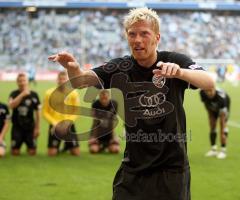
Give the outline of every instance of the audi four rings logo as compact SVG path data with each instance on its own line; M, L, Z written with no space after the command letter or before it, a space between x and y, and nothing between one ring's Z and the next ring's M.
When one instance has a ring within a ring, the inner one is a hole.
M153 95L149 97L145 96L144 94L140 96L139 100L139 104L143 107L155 107L165 102L166 100L166 96L161 92L158 93Z

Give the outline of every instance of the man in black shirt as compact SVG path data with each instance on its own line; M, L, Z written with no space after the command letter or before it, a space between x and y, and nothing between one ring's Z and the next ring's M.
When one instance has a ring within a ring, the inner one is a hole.
M215 86L212 78L189 58L185 55L173 52L157 51L157 47L160 40L160 33L159 18L156 12L147 8L138 8L133 10L125 17L124 24L125 32L132 55L114 59L101 66L89 71L85 71L81 70L76 60L71 54L64 52L50 56L48 59L59 63L68 70L69 77L73 87L79 88L98 84L100 78L101 84L104 88L117 88L121 90L123 94L125 110L126 147L122 164L114 179L113 188L113 200L160 200L190 200L190 174L186 143L186 123L185 114L183 106L184 92L186 88L196 88L209 89Z
M119 143L117 138L114 134L113 124L116 117L117 106L117 102L114 102L116 101L110 99L110 95L108 90L101 90L100 94L99 95L99 99L95 101L92 105L92 114L94 119L92 127L91 132L89 143L89 149L91 153L98 153L106 149L107 148L110 153L119 153L120 149L119 147ZM100 119L102 123L98 124L98 122ZM108 112L103 112L103 111L107 111Z
M217 156L217 158L221 159L225 159L227 155L226 154L226 147L228 131L227 122L229 117L230 105L230 98L226 92L222 90L216 89L212 89L210 90L201 90L200 93L201 99L204 104L206 109L208 113L209 122L210 126L210 136L211 150L206 153L207 158L208 157ZM219 118L220 126L220 130L221 148L220 152L217 152L216 138L217 136L216 130L218 117Z
M25 142L27 146L29 155L36 155L36 140L39 135L40 111L40 103L38 95L36 92L29 90L29 86L28 79L27 75L23 73L20 73L17 78L18 89L11 92L9 99L9 108L13 109L12 120L11 141L12 149L12 155L20 155L20 148L23 142ZM35 112L35 118L33 117Z
M9 122L9 111L7 105L4 104L0 102L0 157L3 157L5 155L5 151L6 147L4 140L5 135L6 135L9 123L8 120Z

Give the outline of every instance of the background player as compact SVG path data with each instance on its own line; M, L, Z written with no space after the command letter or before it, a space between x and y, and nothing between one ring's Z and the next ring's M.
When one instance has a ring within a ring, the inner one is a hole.
M40 117L40 101L37 93L29 89L29 84L27 75L21 72L17 77L17 81L18 89L11 92L9 99L9 106L12 110L13 108L12 119L11 141L12 149L12 155L20 155L20 148L23 142L25 142L27 146L27 150L30 156L36 154L36 140L40 133L39 131ZM33 116L35 112L35 117Z
M204 104L208 114L210 129L210 136L211 150L206 153L206 156L209 157L213 156L217 156L217 158L222 159L226 158L227 154L226 153L226 148L228 132L227 122L229 117L230 105L230 98L228 94L225 91L213 88L214 89L208 90L201 90L200 93L201 99ZM220 132L221 148L220 152L217 152L216 138L217 136L216 127L217 129L217 121L219 118L220 126Z
M0 157L3 157L5 154L6 146L4 140L4 138L7 132L9 124L9 117L10 119L9 111L7 105L4 104L0 102Z
M43 109L43 115L48 122L49 122L48 143L48 154L49 156L53 156L57 155L60 150L61 139L55 135L56 127L58 123L64 120L68 120L75 121L78 117L75 115L64 114L57 112L50 106L49 101L50 97L55 90L61 95L62 92L63 94L66 89L66 88L64 84L68 81L68 77L67 72L63 71L60 71L57 77L57 83L58 87L47 90L44 98ZM71 154L77 156L80 154L79 145L77 139L77 137L73 137L71 141L65 141L64 151L65 150L70 150ZM72 91L66 98L66 104L78 106L79 104L79 99L78 94L76 91ZM55 106L62 106L62 102L60 98L54 98L54 102ZM71 132L76 132L76 130L74 124L71 127ZM67 125L71 125L70 124L66 124L66 130L68 129Z
M114 118L116 118L117 106L117 102L114 101L110 99L110 95L108 90L101 90L100 94L99 95L99 99L95 101L92 105L92 110L93 118L95 118L92 125L91 134L89 142L89 149L91 153L98 153L106 149L107 148L110 153L119 153L120 149L118 140L114 134L113 125ZM98 127L98 125L97 125L100 118L101 122ZM108 111L107 113L100 111Z

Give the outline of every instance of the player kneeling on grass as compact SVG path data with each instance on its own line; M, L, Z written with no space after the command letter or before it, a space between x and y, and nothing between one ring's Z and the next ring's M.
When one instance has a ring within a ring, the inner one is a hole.
M48 146L48 155L53 156L57 155L60 150L61 138L70 133L68 132L75 133L76 131L75 126L68 122L70 121L75 121L78 117L75 115L67 114L56 112L50 105L50 98L53 93L55 93L55 97L52 100L52 104L54 104L54 107L63 106L61 95L64 94L67 89L65 84L68 80L68 76L65 71L61 71L58 75L57 80L58 87L47 90L44 99L43 110L43 114L46 120L50 123L49 127ZM64 146L64 151L69 150L71 154L77 156L80 154L79 145L76 134L70 134L72 135L71 139L65 141ZM75 90L68 95L65 99L66 104L75 106L75 107L79 105L79 99L78 94ZM72 110L68 110L70 113L74 113L70 111ZM59 122L65 121L63 124Z
M208 90L201 90L200 93L201 99L204 104L206 109L208 113L210 128L210 134L211 150L206 153L207 158L208 157L217 156L217 158L222 159L226 158L226 147L228 131L227 122L229 117L230 103L230 99L228 95L225 91L212 88L214 89ZM220 130L221 148L220 152L217 152L216 138L217 136L216 129L217 123L218 117L220 121Z
M108 90L101 90L100 94L99 95L99 99L95 101L92 105L92 110L93 118L95 118L93 122L91 134L89 142L89 151L92 153L98 153L103 151L107 148L110 153L119 153L120 149L119 144L119 142L115 135L114 137L113 123L114 119L116 116L117 103L114 101L110 99L110 95ZM101 122L98 126L98 120L101 120ZM102 111L106 111L107 112L102 112Z
M6 146L4 140L4 138L7 132L9 121L9 111L7 105L0 103L0 157L3 157L5 154L6 150Z
M13 91L10 95L9 100L9 106L12 110L13 108L12 119L11 141L12 149L12 155L19 155L21 146L24 141L27 146L27 150L29 155L36 155L36 140L39 135L40 113L40 101L37 93L29 89L29 84L27 75L21 72L17 77L17 81L18 89ZM35 118L33 117L35 112Z

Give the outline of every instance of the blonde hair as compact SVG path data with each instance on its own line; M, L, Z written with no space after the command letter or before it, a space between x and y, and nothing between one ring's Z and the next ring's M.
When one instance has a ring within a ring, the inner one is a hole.
M105 94L110 95L110 92L106 89L102 89L99 94L102 95L103 94L104 95Z
M62 70L64 71L60 71L58 74L58 78L61 76L68 76L68 74L66 70Z
M127 32L130 26L135 23L139 21L146 21L151 23L153 27L153 30L157 35L160 31L160 20L158 14L154 10L144 7L143 8L139 8L131 9L128 14L128 15L125 16L124 20L124 24L125 32Z

